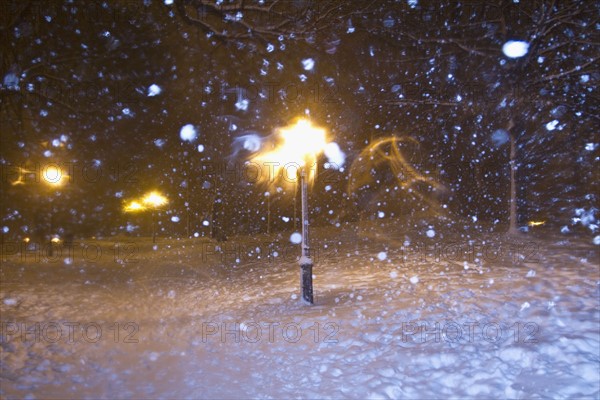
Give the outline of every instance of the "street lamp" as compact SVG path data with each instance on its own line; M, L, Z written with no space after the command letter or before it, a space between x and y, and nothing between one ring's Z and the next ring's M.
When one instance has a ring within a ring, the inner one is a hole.
M55 205L58 197L53 194L64 188L66 181L72 179L58 163L49 163L41 166L37 164L31 169L18 166L15 170L18 179L10 181L11 186L22 186L30 191L34 200L31 206L31 225L27 230L29 233L39 237L40 245L44 245L48 235L47 229L49 229L50 241L48 251L48 256L53 256L53 249L52 245L61 242L56 238L54 231L54 223L56 211ZM46 196L47 202L41 202L41 196ZM44 207L48 207L48 213L42 211ZM48 214L45 218L40 217L41 214ZM41 182L43 186L37 185Z
M145 207L141 205L138 201L132 201L124 207L124 211L127 212L134 212L141 211L145 210Z
M69 178L67 174L63 173L62 169L58 166L51 165L43 169L42 175L42 179L44 183L53 188L58 188L64 186L65 180Z
M315 127L307 119L299 119L295 124L282 128L277 132L280 146L273 150L259 153L253 160L257 162L261 161L266 165L274 165L277 175L285 168L284 172L289 179L289 167L293 166L299 169L301 193L302 239L301 244L302 252L299 262L301 269L301 278L300 282L302 298L308 304L314 304L313 293L312 272L313 262L310 255L309 238L308 193L308 183L312 181L316 174L316 161L319 154L324 151L327 144L326 133L324 129ZM297 184L297 175L294 175L294 183Z
M165 205L168 203L168 199L164 196L158 192L152 191L147 194L140 200L133 200L124 206L123 210L128 213L132 213L144 211L148 209L152 211L152 237L153 243L156 243L156 212L160 211L160 207Z
M143 204L150 208L152 211L152 233L153 243L156 243L156 211L158 211L161 206L167 204L168 200L164 196L157 192L154 191L147 194L142 200Z

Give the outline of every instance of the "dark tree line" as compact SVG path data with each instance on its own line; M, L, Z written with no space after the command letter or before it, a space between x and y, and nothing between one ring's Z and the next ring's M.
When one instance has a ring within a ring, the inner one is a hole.
M27 167L53 160L78 162L103 171L101 181L81 179L63 190L58 212L93 230L115 233L124 220L120 212L122 200L158 187L171 194L173 210L186 224L162 223L182 235L200 228L205 218L221 219L225 235L261 225L266 211L265 188L226 173L205 176L202 165L243 162L245 154L230 160L232 139L247 131L266 134L309 109L313 118L326 128L347 153L349 166L365 146L386 136L411 136L421 144L412 159L418 169L450 189L437 200L446 202L454 220L476 216L494 226L513 227L533 218L555 219L560 225L569 221L575 208L598 207L598 146L594 128L597 123L598 4L585 1L477 2L311 1L176 1L171 6L158 2L116 1L79 3L34 0L3 3L0 37L1 160L4 165L21 163ZM423 218L417 204L395 187L389 170L377 171L379 187L363 187L358 199L347 194L348 168L327 181L318 181L312 194L318 204L313 211L316 223L330 224L344 218L342 210L356 208L367 217L385 207L387 215L408 220ZM19 200L40 194L12 186L2 177L2 220L17 225L29 224ZM530 46L525 57L510 59L501 52L507 40L523 40ZM273 214L292 215L293 195L288 187L272 205ZM184 144L178 137L179 128L189 122L199 129L199 140ZM306 71L300 62L309 57L316 61L314 70ZM160 85L162 94L147 96L150 84ZM51 143L62 134L69 138L57 148ZM511 190L517 200L510 214ZM516 176L511 189L511 164ZM247 99L247 107L236 106Z

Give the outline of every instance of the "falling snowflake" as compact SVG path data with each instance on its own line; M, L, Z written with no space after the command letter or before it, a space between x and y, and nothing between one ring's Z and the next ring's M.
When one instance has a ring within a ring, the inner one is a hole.
M308 58L303 60L302 59L302 63L304 70L308 71L313 69L315 64L315 62L312 58Z
M162 91L162 90L158 85L154 84L152 84L148 89L148 97L151 97L159 95Z
M290 242L294 244L300 244L302 241L302 236L300 233L296 232L295 232L291 234L290 238Z
M196 139L197 135L197 131L195 127L190 124L186 124L188 125L183 126L180 131L180 136L182 140L186 141L190 141L190 142Z
M503 45L502 50L504 54L508 57L513 58L518 58L522 57L528 53L529 47L529 43L522 41L508 41Z

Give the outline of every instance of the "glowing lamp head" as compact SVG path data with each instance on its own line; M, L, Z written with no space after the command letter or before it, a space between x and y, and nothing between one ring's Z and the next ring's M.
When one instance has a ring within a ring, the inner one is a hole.
M68 177L60 167L51 165L44 169L42 173L42 177L45 183L53 187L58 187L63 186L64 182Z
M132 201L124 207L124 211L127 212L133 212L142 211L146 208L144 206L137 201Z
M168 203L168 201L166 197L157 192L153 191L146 195L142 200L143 204L150 207L155 208L157 208L164 205Z
M319 153L323 151L326 145L326 134L324 129L313 127L309 121L304 119L299 119L296 124L289 127L281 128L280 132L280 136L283 141L282 145L279 151L290 161L301 163L309 163L313 161Z
M545 225L545 221L529 221L528 224L531 227L533 227Z
M327 144L326 130L313 126L310 121L303 119L298 119L294 124L277 130L276 145L274 149L266 149L256 154L252 161L266 165L272 165L274 168L274 176L279 176L282 172L286 175L284 181L287 182L295 182L295 177L294 172L301 168L309 167L308 179L311 180L314 176L316 169L315 165L318 155L323 152Z

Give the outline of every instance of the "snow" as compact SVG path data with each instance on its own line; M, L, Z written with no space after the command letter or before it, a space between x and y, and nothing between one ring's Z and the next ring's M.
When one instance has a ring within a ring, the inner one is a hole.
M104 1L92 12L72 1L40 13L36 6L17 12L5 34L7 55L1 88L8 103L2 135L15 141L3 146L0 166L6 178L2 191L0 290L0 398L599 398L599 237L597 164L599 148L593 105L597 89L593 38L598 26L594 13L558 3L499 25L465 2L440 4L440 13L417 0L376 3L363 11L341 2L326 10L311 9L320 2L235 1L183 2L144 0L137 9ZM275 127L304 114L324 128L331 142L318 155L308 192L310 235L299 234L300 186L267 178L270 156L255 158L266 165L250 164L250 153L272 151L280 144ZM301 241L309 236L316 305L303 305L299 290ZM170 203L158 212L122 213L121 206L152 188L167 195ZM503 236L509 225L511 166L517 180L516 203L520 232ZM59 180L60 171L50 171L41 182L47 164L71 165L69 185L45 185ZM35 242L57 238L53 256L36 259ZM375 148L378 140L390 136L407 139L398 147ZM70 322L79 324L76 343L64 342ZM62 340L50 340L56 326L62 327ZM518 11L524 1L513 0L509 11ZM263 23L277 32L260 36ZM272 11L266 20L260 17L263 6ZM48 328L36 338L36 323ZM293 19L291 2L303 21ZM195 29L193 22L206 22L205 29ZM534 259L520 251L534 248ZM66 41L73 57L64 57Z
M559 122L558 120L555 120L548 122L545 126L548 131L552 131L555 130Z
M295 232L290 235L290 242L294 244L300 244L302 241L302 234L298 232Z
M344 152L340 148L338 144L334 142L330 142L325 145L324 153L328 160L330 164L330 168L335 169L339 169L344 166L346 156Z
M180 133L180 138L184 141L188 141L190 142L195 140L197 136L197 131L195 127L191 124L186 124L181 128Z
M97 242L109 255L94 263L75 257L73 265L51 264L41 265L12 256L1 267L2 350L0 357L5 373L0 390L2 398L23 398L34 392L48 397L133 398L593 398L599 397L598 264L573 262L569 257L574 252L590 259L595 250L578 242L541 241L537 276L522 279L528 267L509 256L502 260L482 260L483 275L456 267L452 261L417 253L403 263L400 248L387 250L390 267L376 267L367 261L377 253L379 244L353 230L325 231L314 230L313 249L334 236L329 254L315 262L315 306L301 305L298 286L298 266L294 257L277 262L248 260L233 269L219 254L202 257L209 242L199 239L177 240L161 239L159 252L151 252L151 240L136 239L138 263L114 264L111 241ZM256 242L250 237L231 238L229 250ZM504 237L487 237L486 241L507 244ZM391 243L398 232L385 228ZM42 327L36 339L35 323Z
M248 99L239 99L235 104L236 109L242 111L247 111L250 103Z
M5 298L3 302L4 302L5 305L9 306L13 306L17 305L17 300L13 298Z
M529 43L522 41L516 41L510 40L512 41L508 41L503 45L502 50L505 55L510 58L518 58L522 57L526 55L529 49Z
M250 152L256 152L261 149L262 141L261 137L257 134L249 134L243 135L238 137L234 139L234 156L240 149L240 147Z
M148 89L148 97L151 97L159 95L162 91L162 90L158 85L154 84L152 84Z
M315 65L315 63L314 59L310 58L307 58L302 60L302 65L304 69L304 70L309 71L313 69Z
M509 141L509 135L506 131L502 129L499 129L494 132L492 136L492 140L497 147L498 147L503 145Z

